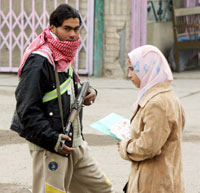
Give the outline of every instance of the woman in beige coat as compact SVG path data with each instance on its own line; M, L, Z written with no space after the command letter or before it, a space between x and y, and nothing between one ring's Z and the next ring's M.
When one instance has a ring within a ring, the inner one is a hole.
M181 141L183 129L185 123L184 112L180 103L172 88L171 83L173 79L172 73L166 60L162 53L154 46L146 45L133 50L133 51L128 54L129 58L128 67L129 71L128 76L139 90L138 98L134 106L134 112L131 121L130 130L131 128L131 138L123 140L118 144L119 151L122 158L131 162L131 171L126 189L126 193L184 193L184 189L182 172L181 151Z

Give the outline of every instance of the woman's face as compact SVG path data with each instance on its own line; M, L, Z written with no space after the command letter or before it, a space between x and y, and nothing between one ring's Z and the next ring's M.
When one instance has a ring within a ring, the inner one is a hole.
M133 68L132 64L131 63L130 58L128 61L128 78L130 78L132 82L136 87L136 88L140 88L140 84L141 82Z

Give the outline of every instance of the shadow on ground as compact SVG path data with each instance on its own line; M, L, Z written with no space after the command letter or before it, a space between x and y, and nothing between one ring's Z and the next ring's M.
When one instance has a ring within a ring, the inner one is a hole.
M116 144L118 141L110 136L104 135L89 134L85 134L84 137L90 146L103 146L116 145ZM17 133L9 130L0 130L0 146L12 144L19 144L26 143L26 140L18 135ZM200 141L200 135L196 135L191 133L184 133L183 138L183 142L188 142L199 143Z
M105 135L86 134L85 134L84 137L86 141L87 141L89 145L94 146L101 146L114 145L118 142L115 139L109 136ZM16 132L8 130L0 130L0 146L12 144L19 144L26 143L26 140L18 135Z
M116 145L116 144L118 141L110 136L104 135L87 134L86 134L85 133L84 137L86 141L87 141L90 146L105 146L112 145Z

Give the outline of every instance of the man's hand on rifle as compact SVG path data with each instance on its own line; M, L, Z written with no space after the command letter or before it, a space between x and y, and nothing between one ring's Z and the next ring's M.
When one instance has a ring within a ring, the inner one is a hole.
M70 147L69 147L64 144L62 148L63 149L59 149L58 152L59 153L63 155L65 155L70 153L75 149ZM71 141L71 138L68 136L63 134L61 137L61 140Z
M88 90L88 94L86 96L84 101L84 105L89 106L90 104L91 106L93 102L94 103L95 100L97 95L96 90L94 88L90 87Z

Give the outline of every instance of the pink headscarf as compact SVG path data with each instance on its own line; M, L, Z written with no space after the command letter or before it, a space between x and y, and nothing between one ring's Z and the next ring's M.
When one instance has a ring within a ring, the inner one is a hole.
M57 68L58 72L66 71L68 68L70 63L73 63L74 57L80 44L80 38L77 39L79 40L73 41L61 41L53 34L51 32L49 28L47 28L43 30L43 31L26 49L23 57L22 62L18 70L18 75L20 78L21 72L21 71L27 59L31 53L37 53L47 58L51 64L55 67L55 62L57 62ZM79 79L80 81L78 74L76 73L79 82Z
M159 49L154 46L149 45L145 45L135 49L129 53L128 54L130 60L135 72L140 80L141 81L139 93L136 103L134 105L134 110L136 110L139 102L146 92L154 86L160 83L162 83L168 81L173 80L173 76L170 68L168 63L166 59Z

